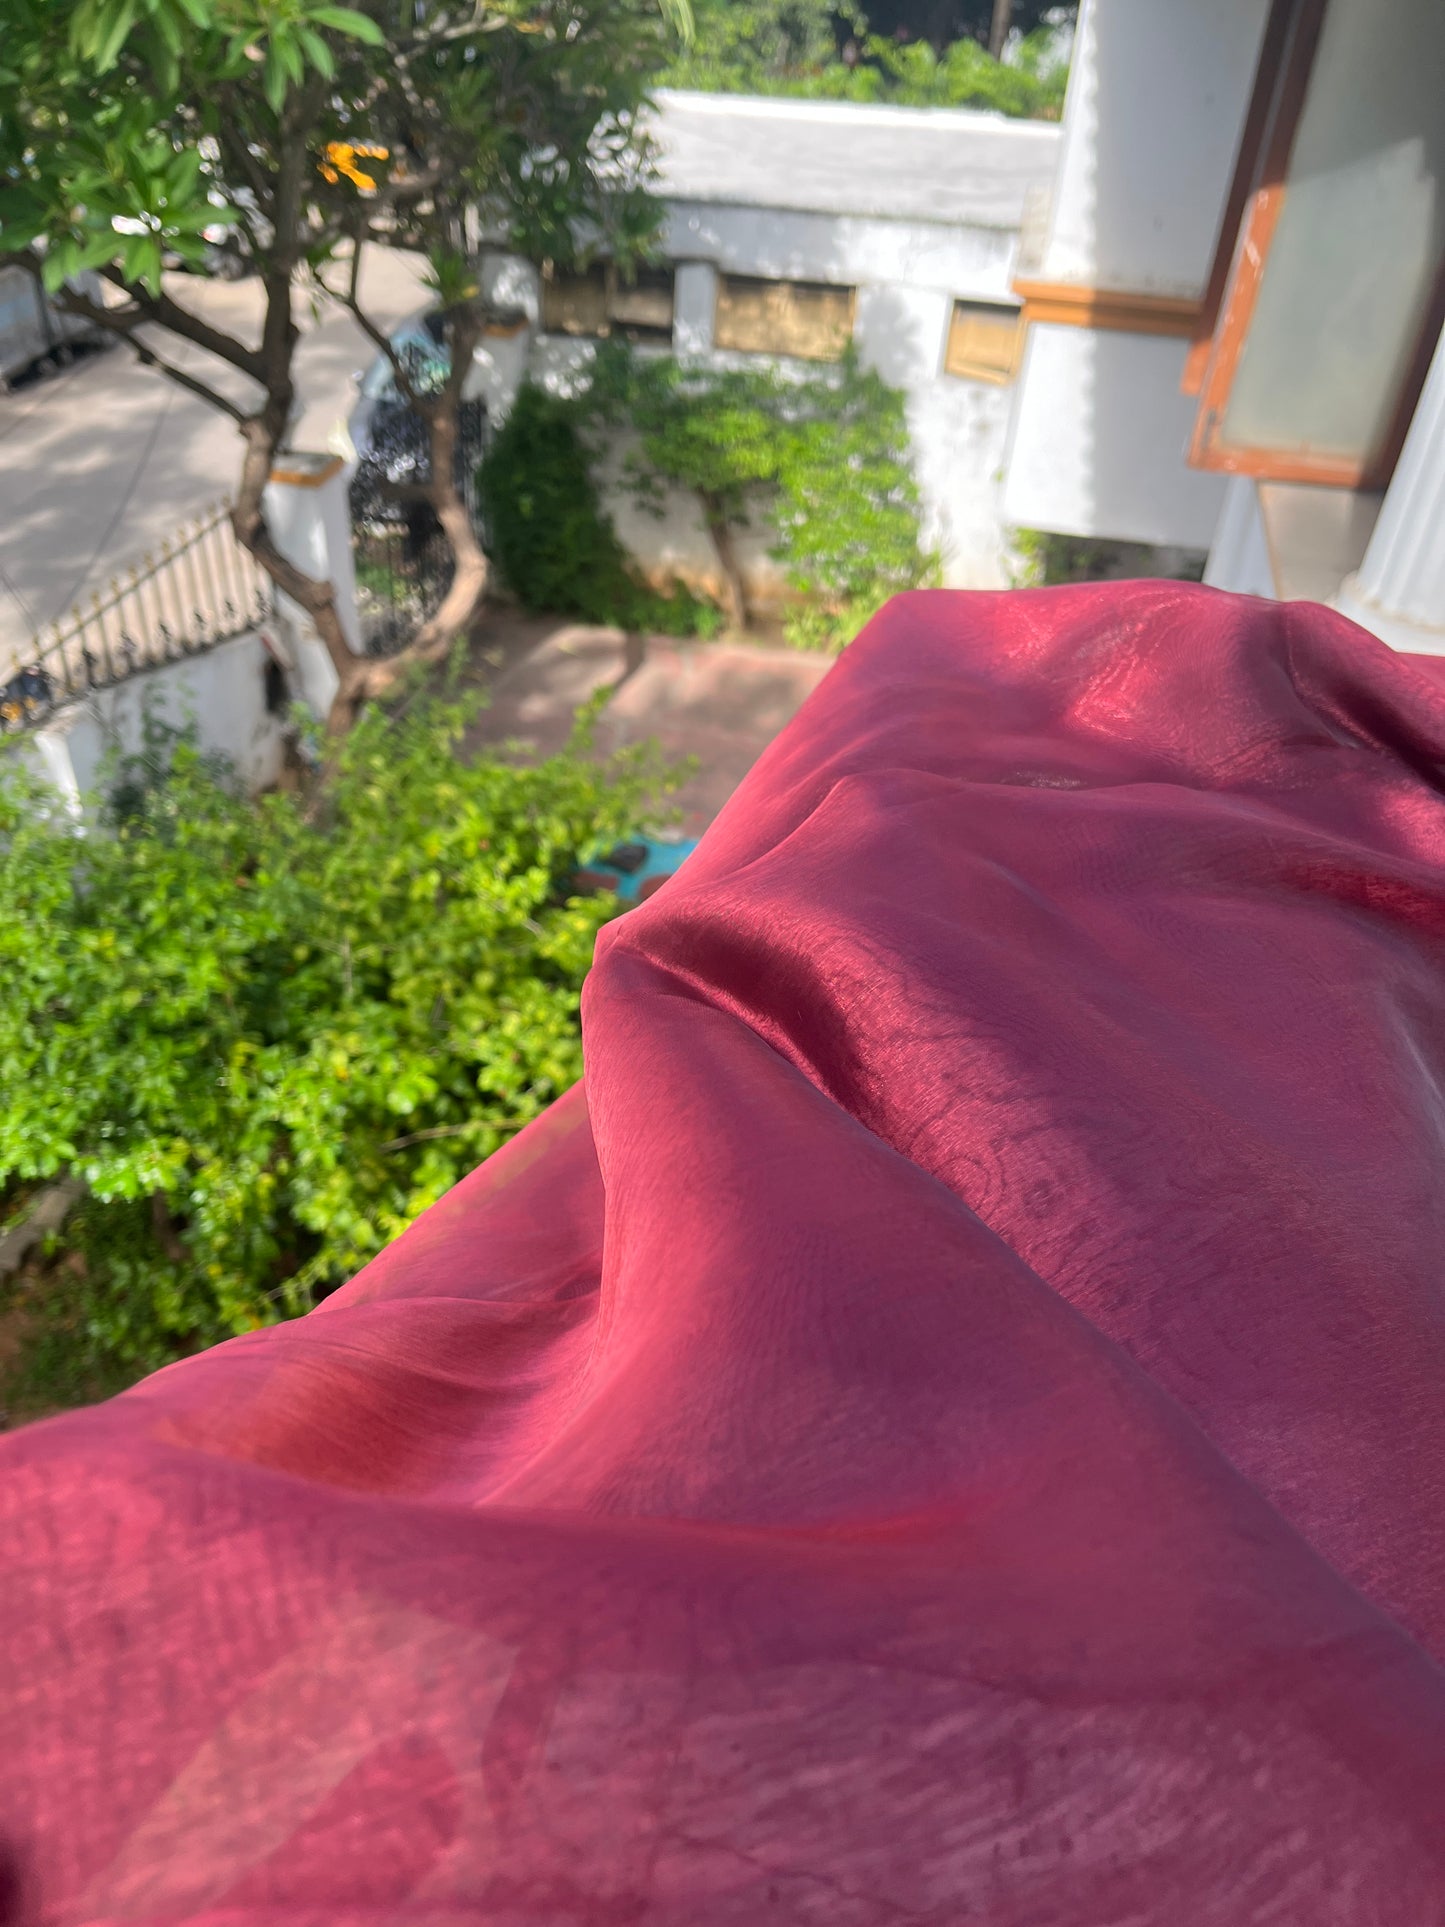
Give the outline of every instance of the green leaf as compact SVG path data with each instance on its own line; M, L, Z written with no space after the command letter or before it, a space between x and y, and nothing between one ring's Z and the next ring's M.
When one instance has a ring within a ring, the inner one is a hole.
M76 251L74 244L68 241L63 241L49 248L44 258L41 270L43 287L52 295L61 288L74 269L74 259Z
M26 250L47 233L50 225L43 210L19 209L11 214L0 209L0 253L17 253Z
M272 43L280 62L290 82L298 86L303 82L305 72L304 63L300 49L296 42L288 36L276 35Z
M346 6L325 5L311 8L308 16L310 20L373 46L380 47L386 45L385 36L380 26L366 15Z
M320 36L308 27L298 27L298 38L313 67L326 79L334 79L336 71L336 62L331 50Z
M178 155L170 171L168 198L173 206L182 206L193 199L199 186L203 164L202 157L198 149L190 148Z
M119 252L120 237L110 230L94 234L80 246L70 274L101 267L114 260Z
M284 103L287 90L287 79L277 46L274 41L268 48L263 71L262 92L273 113L279 114Z
M115 9L107 29L98 41L93 58L98 71L104 74L112 68L126 39L131 31L135 20L135 0L122 0Z
M121 261L126 280L155 292L159 290L163 266L162 248L158 237L151 233L125 236Z
M151 17L160 36L173 56L179 56L183 43L179 24L166 5L163 4L153 9Z

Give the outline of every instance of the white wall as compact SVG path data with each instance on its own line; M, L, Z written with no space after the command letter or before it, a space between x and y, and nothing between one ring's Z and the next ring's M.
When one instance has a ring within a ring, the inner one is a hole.
M1083 0L1069 79L1061 154L1039 276L1131 292L1188 297L1202 292L1212 261L1222 205L1232 176L1268 9L1268 0Z
M1197 403L1179 389L1187 343L1178 339L1050 324L1031 324L1014 404L1003 491L1003 514L1011 524L1077 535L1208 549L1223 504L1225 476L1189 467L1185 455Z
M1207 585L1239 593L1275 599L1277 592L1257 486L1252 476L1229 477L1223 507L1217 526L1203 579Z
M1059 171L1037 255L1027 263L1029 276L1088 287L1186 299L1199 298L1207 281L1252 87L1269 0L1084 0L1068 90ZM1187 346L1182 339L1050 324L1031 325L1009 431L1003 509L1010 523L1080 535L1207 549L1224 502L1225 477L1189 467L1187 452L1198 403L1178 390Z
M1398 650L1445 656L1445 334L1443 330L1403 447L1359 571L1344 582L1335 604Z
M277 781L283 766L286 716L267 713L264 666L276 650L274 632L253 631L217 645L202 654L141 671L113 688L97 691L69 705L26 737L26 751L33 766L75 807L98 788L108 754L131 755L141 749L146 709L178 728L195 723L202 747L228 757L247 791L255 792Z
M276 546L286 558L318 580L332 583L337 618L352 650L361 648L348 491L353 464L335 456L305 451L282 450L264 493L265 514ZM300 606L278 591L276 600L283 617L278 651L293 679L298 698L306 701L317 715L324 718L339 686L339 676L310 618Z
M1010 299L1017 230L942 225L920 221L770 210L740 205L676 203L669 206L663 244L670 259L704 261L724 271L780 278L812 279L847 285L927 289L981 299Z
M664 90L651 128L659 150L659 192L673 202L717 202L768 209L923 220L940 225L1017 231L1027 197L1052 174L1060 136L1056 124L1012 119L986 111L717 95Z
M698 202L670 205L662 247L677 263L674 336L676 351L721 366L757 365L758 357L720 354L711 345L717 274L722 271L821 281L858 288L855 338L862 358L905 392L927 543L943 551L945 580L950 586L992 588L1008 581L1007 541L998 492L1012 391L1004 386L960 380L942 372L952 298L1008 301L1018 235L1005 229L958 227ZM646 570L660 577L676 575L703 593L721 594L716 557L692 502L670 501L661 521L638 509L619 482L620 458L602 471L605 497L621 538ZM495 421L503 419L525 372L564 393L584 379L590 344L537 334L535 326L525 334L484 344L478 355L476 383ZM743 536L738 547L753 598L762 610L775 606L786 592L782 574L767 554L766 538ZM486 278L535 320L539 310L537 281L524 264L492 258ZM816 374L817 364L794 364Z

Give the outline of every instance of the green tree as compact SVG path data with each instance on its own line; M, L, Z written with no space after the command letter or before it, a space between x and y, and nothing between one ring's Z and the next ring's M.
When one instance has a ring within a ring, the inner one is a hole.
M489 239L538 257L603 246L623 259L644 244L656 215L645 190L650 154L637 114L669 43L662 13L685 25L687 0L361 0L354 7L325 0L11 0L0 67L0 257L27 264L63 302L129 341L141 358L233 419L245 444L233 514L237 536L314 621L341 679L331 725L347 727L365 700L394 685L415 658L439 659L468 624L484 590L487 569L456 484L457 410L475 345L490 316L478 276L478 248ZM432 455L421 491L445 532L456 565L450 594L401 656L382 663L353 656L335 613L333 589L283 558L266 525L262 492L296 409L294 300L308 286L339 299L393 365L398 386L426 421ZM446 353L425 368L399 356L366 308L362 277L368 243L422 250L445 321ZM235 264L260 276L265 305L257 342L206 321L164 272L168 260L204 265L207 228L222 226ZM97 271L116 293L116 306L100 306L69 284L83 270ZM199 371L172 358L181 340L214 357ZM243 377L243 394L213 371L216 361Z
M596 422L630 428L638 442L626 460L626 476L641 503L660 514L667 492L678 488L694 496L715 549L726 590L729 617L737 630L746 630L750 619L745 584L734 541L760 497L775 491L785 456L787 385L773 370L739 371L703 368L670 358L635 357L623 343L604 343L595 361L588 405ZM794 388L795 400L802 401L803 390Z
M1077 13L1076 0L1061 5L1058 0L872 0L867 9L870 27L881 36L928 42L940 56L949 45L967 38L998 53L1010 26L1026 36L1052 21L1072 21Z
M75 1340L97 1360L135 1373L181 1351L303 1309L352 1272L580 1075L579 994L597 932L616 900L574 896L568 882L580 859L637 827L672 781L649 749L595 760L585 713L570 752L532 767L461 755L466 706L434 700L398 717L372 707L343 742L320 810L279 794L248 802L189 744L157 734L142 759L122 770L107 822L76 828L10 756L0 756L0 1160L0 1190L69 1175L87 1186L88 1201L67 1233L85 1258L84 1325Z
M976 6L891 7L883 4L838 10L811 0L757 0L740 5L731 0L699 0L695 42L675 57L664 75L669 85L705 90L933 107L969 107L1034 118L1060 118L1068 64L1058 53L1055 29L1043 15L1069 11L1030 5L1017 9L1017 24L1027 29L1005 59L990 50L991 0Z
M786 624L793 641L838 646L891 594L934 578L937 563L920 545L919 505L902 394L860 363L851 347L836 368L803 376L771 367L717 369L671 358L642 357L616 342L603 344L594 363L591 387L579 404L596 446L621 431L636 437L624 460L624 473L641 504L659 513L671 490L692 494L716 550L735 627L747 629L751 614L734 538L746 526L771 522L776 554L800 600Z
M717 92L773 92L838 62L838 30L840 23L861 39L866 29L862 8L846 4L836 7L828 0L695 0L696 32L693 42L673 59L664 76L670 85Z

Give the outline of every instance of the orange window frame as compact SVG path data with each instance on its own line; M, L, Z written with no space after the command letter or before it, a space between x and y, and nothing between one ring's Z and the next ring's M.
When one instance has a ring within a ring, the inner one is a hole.
M1265 142L1272 121L1281 70L1299 9L1299 0L1272 0L1259 53L1252 93L1210 271L1180 383L1182 393L1198 396L1202 387L1228 285L1241 225L1259 176Z
M1186 357L1181 389L1200 398L1188 459L1194 467L1285 482L1306 482L1352 489L1384 487L1395 468L1445 314L1445 264L1439 274L1387 434L1373 459L1359 461L1280 449L1232 446L1220 440L1220 425L1252 321L1270 248L1284 202L1291 155L1302 115L1328 0L1274 0L1264 34L1254 88L1196 336Z

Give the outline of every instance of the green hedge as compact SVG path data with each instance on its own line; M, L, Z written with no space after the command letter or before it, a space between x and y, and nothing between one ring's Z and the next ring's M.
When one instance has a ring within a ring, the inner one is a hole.
M523 385L481 465L477 479L491 534L492 553L509 587L525 608L574 615L587 621L642 632L688 635L716 633L717 611L681 586L661 595L639 579L601 505L588 454L579 431L577 405L530 383Z
M588 848L632 831L674 781L648 748L595 759L586 715L569 752L530 768L462 754L468 705L435 699L397 718L369 709L340 749L333 779L310 801L279 793L249 802L187 742L154 731L145 757L118 773L121 804L77 830L13 756L0 758L0 1198L66 1173L86 1183L89 1200L66 1226L52 1289L30 1304L32 1359L105 1387L185 1351L304 1309L374 1256L421 1211L581 1075L579 996L598 927L617 907L612 897L576 898L567 880Z
M849 351L838 365L798 376L763 362L749 369L704 367L666 356L640 355L616 341L601 344L585 390L568 400L529 384L522 388L479 474L496 560L524 606L576 614L588 620L674 633L711 633L719 614L681 589L664 599L640 585L598 497L594 472L622 435L631 438L621 477L641 506L660 514L673 491L693 497L703 522L727 545L735 532L765 526L795 600L784 621L786 640L803 647L840 648L892 593L937 580L939 559L921 546L919 509L903 396Z

